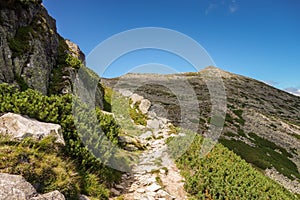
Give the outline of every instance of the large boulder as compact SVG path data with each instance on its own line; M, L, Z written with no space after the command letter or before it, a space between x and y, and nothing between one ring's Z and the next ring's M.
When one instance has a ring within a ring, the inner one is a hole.
M36 191L33 186L29 183L21 176L0 173L0 198L1 200L8 199L12 200L23 199L29 199L37 195Z
M48 136L53 136L56 138L56 142L58 143L65 144L61 131L61 126L57 124L48 123L40 122L36 120L25 117L18 114L11 113L7 113L0 117L0 134L11 137L14 139L22 140L28 137L31 137L35 139L40 140Z
M29 183L21 176L17 175L13 175L2 173L0 173L0 200L65 200L65 196L58 191L54 191L43 195L38 194L33 186Z

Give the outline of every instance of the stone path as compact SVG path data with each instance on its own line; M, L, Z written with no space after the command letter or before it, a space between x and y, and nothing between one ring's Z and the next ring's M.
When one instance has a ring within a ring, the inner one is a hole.
M140 155L139 163L134 166L131 173L123 174L121 183L113 188L112 191L116 196L121 196L126 200L170 200L175 199L182 200L187 199L187 195L183 188L184 183L179 171L174 162L169 156L167 152L167 146L165 141L168 137L175 136L174 134L170 134L169 126L171 125L167 119L158 117L153 112L149 112L148 115L149 119L147 122L147 131L138 137L142 143L147 143L147 149L143 151ZM112 199L117 199L117 197L113 197Z

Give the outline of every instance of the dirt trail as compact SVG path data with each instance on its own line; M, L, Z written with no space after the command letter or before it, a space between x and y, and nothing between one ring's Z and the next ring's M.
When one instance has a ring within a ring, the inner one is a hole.
M147 130L137 138L143 143L147 143L147 148L140 154L139 161L133 168L131 172L123 175L121 183L111 190L116 194L121 193L117 196L121 196L126 200L168 200L175 199L182 200L187 199L187 195L184 189L184 180L180 174L180 170L176 166L174 162L168 154L167 149L166 139L172 136L178 136L170 133L169 125L171 125L167 119L156 116L152 111L151 115L148 115L149 119L147 122ZM117 199L117 197L113 197L112 199Z

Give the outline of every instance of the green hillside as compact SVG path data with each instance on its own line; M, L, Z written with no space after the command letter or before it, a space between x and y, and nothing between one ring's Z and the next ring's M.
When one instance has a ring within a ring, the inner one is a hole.
M177 166L181 169L181 173L186 179L185 187L187 192L191 195L191 199L273 199L281 200L286 199L290 200L299 198L285 189L274 181L265 176L254 168L251 165L221 144L217 144L209 154L203 158L200 157L200 151L203 140L202 136L196 135L195 139L184 154L179 158L176 161ZM174 138L176 142L172 141L169 146L172 153L179 149L180 144L184 143L184 138Z

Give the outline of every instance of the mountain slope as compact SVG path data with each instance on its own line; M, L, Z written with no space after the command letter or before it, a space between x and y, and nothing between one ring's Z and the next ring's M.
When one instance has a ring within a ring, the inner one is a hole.
M226 119L221 137L218 139L221 143L233 151L255 167L263 172L267 169L272 169L277 176L272 178L291 190L299 193L299 180L300 176L299 172L300 162L299 158L300 140L300 98L272 87L261 82L245 77L229 73L213 67L209 67L197 73L189 73L174 75L129 74L119 78L102 80L104 84L114 87L129 89L135 88L135 86L141 84L141 86L136 88L135 92L149 99L153 104L152 109L169 119L176 125L180 125L182 119L187 118L190 123L195 123L193 118L188 114L182 112L181 104L176 96L169 88L175 87L182 78L186 79L196 93L200 112L198 133L205 134L209 126L211 107L210 96L208 88L204 80L212 73L217 73L221 75L225 88L227 100L227 108ZM281 175L285 175L283 179Z

